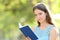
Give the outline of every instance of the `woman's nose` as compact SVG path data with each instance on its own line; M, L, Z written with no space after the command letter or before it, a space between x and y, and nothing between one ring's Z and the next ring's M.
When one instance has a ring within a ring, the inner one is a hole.
M37 18L40 18L40 15L37 15Z
M40 20L40 16L36 16L36 20L39 21Z

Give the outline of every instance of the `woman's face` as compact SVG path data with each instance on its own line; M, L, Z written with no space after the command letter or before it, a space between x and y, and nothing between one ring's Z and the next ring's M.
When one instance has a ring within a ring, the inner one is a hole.
M37 9L35 9L34 12L36 19L38 22L43 23L45 20L46 22L46 13L44 11Z

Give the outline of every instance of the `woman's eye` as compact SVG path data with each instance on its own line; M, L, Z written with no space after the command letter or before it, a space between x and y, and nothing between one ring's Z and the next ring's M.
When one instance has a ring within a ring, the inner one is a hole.
M39 13L39 15L42 15L42 13Z

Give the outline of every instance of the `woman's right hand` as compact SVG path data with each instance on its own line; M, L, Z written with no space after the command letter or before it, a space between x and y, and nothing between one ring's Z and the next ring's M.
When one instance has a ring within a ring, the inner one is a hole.
M32 40L28 37L25 39L30 40Z

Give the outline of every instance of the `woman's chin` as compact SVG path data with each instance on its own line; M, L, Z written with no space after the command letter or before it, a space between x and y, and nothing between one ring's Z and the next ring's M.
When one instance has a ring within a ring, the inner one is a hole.
M43 21L38 21L41 23L43 23Z

